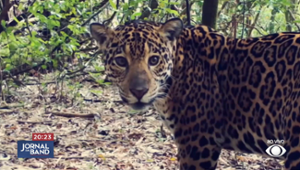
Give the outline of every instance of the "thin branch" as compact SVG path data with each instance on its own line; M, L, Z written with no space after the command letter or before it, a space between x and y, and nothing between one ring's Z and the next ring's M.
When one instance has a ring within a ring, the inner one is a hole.
M291 11L292 10L287 9L290 15L294 21L296 20L295 17ZM300 26L296 23L294 23L295 25L298 29L299 32L300 30Z
M252 33L253 29L255 29L255 25L257 22L261 12L263 6L261 5L259 9L259 11L256 15L254 20L250 27L249 31L247 36L250 37Z
M108 19L104 21L103 22L104 25L108 26L114 18L116 16L117 12L117 11L115 11L112 16ZM119 9L119 0L117 0L116 6L117 10Z
M259 34L264 35L266 34L261 33L261 32L258 28L252 26L253 25L245 24L247 27L252 28L253 27L253 29L255 29ZM239 23L241 24L241 22L236 22Z
M186 12L187 8L185 7L185 3L183 7L181 10L180 14L178 15L183 16L187 13ZM195 2L195 1L191 1L189 4L189 8L190 10L192 6ZM183 19L184 23L186 23L186 19L188 19L187 18ZM192 18L191 21L193 21Z
M77 51L74 52L84 52L96 50L99 48L97 47L92 47L94 48L89 48L81 49Z
M18 123L22 123L35 124L50 124L51 126L52 122L53 121L29 121L25 120L27 121L23 120L17 120Z
M218 13L217 17L219 17L221 13L225 8L227 5L229 1L225 1L222 5L222 6Z
M70 117L77 117L86 118L90 118L99 117L99 115L95 114L89 114L73 113L63 112L51 111L47 111L47 113L50 113L57 116Z
M80 25L83 26L87 25L86 24L90 22L90 20L91 20L97 15L101 12L102 12L102 11L108 4L109 0L104 0L104 2L103 0L99 6L100 6L100 9L90 17L84 22Z
M83 99L83 100L88 102L92 102L97 103L95 102L99 103L97 102L101 103L110 101L110 100L106 100L92 99ZM123 104L125 102L118 100L114 100L116 101L111 101L112 102L120 104Z
M26 27L29 32L30 36L31 37L32 37L32 33L30 29L29 24L28 17L30 16L26 16L25 20L26 24Z
M150 0L149 2L149 6L151 10L150 12L149 8L145 8L144 10L139 18L140 19L142 20L149 17L151 13L151 11L155 10L156 8L157 10L158 5L159 5L157 0Z

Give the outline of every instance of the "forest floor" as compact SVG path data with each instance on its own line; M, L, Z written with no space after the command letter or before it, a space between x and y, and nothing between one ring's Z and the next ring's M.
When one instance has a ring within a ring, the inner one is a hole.
M161 170L176 170L177 165L176 154L176 147L167 128L163 127L163 132L161 129L162 122L155 110L151 109L144 113L137 114L130 111L129 108L123 105L114 87L101 87L89 82L81 82L81 90L74 94L74 88L70 88L70 84L79 81L74 79L63 85L49 84L45 87L33 84L11 91L12 95L5 98L11 102L0 103L0 170L35 170L39 169L48 170L56 169L65 170ZM280 163L273 159L251 154L244 154L223 150L218 166L218 170L267 170L280 169ZM31 140L31 134L37 132L54 133L55 139L55 143L54 152L55 158L49 159L27 159L17 158L17 140ZM95 89L103 91L100 95L95 93ZM76 99L72 99L72 95L76 96Z

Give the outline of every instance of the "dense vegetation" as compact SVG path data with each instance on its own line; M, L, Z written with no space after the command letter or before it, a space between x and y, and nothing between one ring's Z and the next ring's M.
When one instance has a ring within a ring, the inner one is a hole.
M62 81L66 78L78 75L86 74L90 74L101 84L103 81L97 78L99 73L103 71L102 67L94 64L94 60L99 58L99 53L95 51L96 47L92 45L90 37L88 33L88 25L92 22L101 22L110 26L115 26L118 24L122 24L129 20L140 19L162 21L172 17L181 17L187 24L186 17L186 1L181 1L173 2L166 0L149 0L125 1L113 0L95 1L71 0L65 1L53 0L49 1L41 0L15 1L2 0L1 6L0 49L0 89L3 100L4 94L9 95L10 91L9 89L24 85L29 82L25 75L37 76L41 73L45 73L51 71L56 70L57 80ZM191 24L195 24L203 22L208 24L212 21L212 26L226 35L239 38L243 37L258 36L281 31L298 31L300 19L298 11L299 7L299 1L295 0L276 0L260 1L250 0L246 1L234 0L205 1L210 11L214 9L213 3L218 4L216 19L213 13L203 11L204 0L191 0L190 3ZM84 70L88 66L92 66L92 72ZM216 26L214 26L213 20L216 20Z

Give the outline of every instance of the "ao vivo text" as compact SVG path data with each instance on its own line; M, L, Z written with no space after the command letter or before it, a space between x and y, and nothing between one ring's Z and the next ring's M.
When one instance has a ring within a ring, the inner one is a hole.
M31 141L27 141L23 140L24 141L18 141L18 158L54 158L54 134L52 133L33 133L32 135L32 139Z
M274 140L267 140L267 144L284 144L284 140L281 140L278 139Z

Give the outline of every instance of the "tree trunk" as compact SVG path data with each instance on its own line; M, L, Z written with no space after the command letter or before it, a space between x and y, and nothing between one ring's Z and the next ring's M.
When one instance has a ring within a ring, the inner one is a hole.
M217 9L218 11L218 0L204 0L203 6L202 19L202 24L210 27L216 29Z

